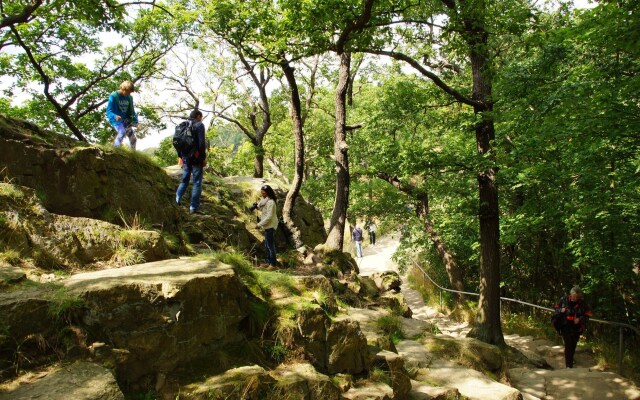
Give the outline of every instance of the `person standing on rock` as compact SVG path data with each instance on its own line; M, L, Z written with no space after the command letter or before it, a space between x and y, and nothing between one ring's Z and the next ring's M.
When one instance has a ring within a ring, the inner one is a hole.
M276 195L273 189L268 185L263 185L261 188L261 198L255 205L261 212L261 218L257 225L259 228L264 230L265 240L265 248L267 256L266 262L271 268L275 268L277 262L276 257L275 238L275 234L278 223L276 200Z
M362 250L363 232L359 225L357 223L356 225L352 232L352 238L355 244L356 253L356 257L358 258L362 258L363 257Z
M176 196L176 202L179 206L180 201L188 186L192 174L193 174L192 191L190 205L190 213L195 214L203 214L199 209L202 189L203 170L206 165L206 145L205 128L202 122L203 118L202 112L195 108L190 114L189 120L193 121L191 127L195 139L197 138L195 151L192 156L183 154L179 154L183 171L181 181L177 189Z
M578 286L574 286L571 290L568 296L562 297L554 307L555 311L554 319L558 320L556 326L563 338L564 346L565 364L567 368L573 368L574 364L574 355L580 336L585 329L590 316L591 316L591 311L587 304L584 302L582 290Z
M133 127L138 125L138 117L134 108L133 97L130 95L135 91L134 84L130 81L123 81L118 90L113 92L109 97L106 114L110 124L115 128L117 135L114 141L114 147L120 147L125 136L129 137L130 149L135 150L137 139Z

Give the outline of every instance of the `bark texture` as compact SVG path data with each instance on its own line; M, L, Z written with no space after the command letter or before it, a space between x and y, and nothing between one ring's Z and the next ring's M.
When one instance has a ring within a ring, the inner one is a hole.
M346 97L350 73L350 62L351 58L350 53L346 52L340 55L340 60L339 79L336 91L335 101L336 107L336 117L334 135L334 152L336 172L335 198L326 245L329 247L342 251L344 243L344 232L346 223L349 198L350 177L349 173L348 152L348 146L346 140Z
M293 220L292 215L293 207L298 196L302 182L304 170L304 145L303 126L301 110L301 102L298 88L293 69L287 61L283 59L281 66L288 83L290 91L290 116L292 121L294 141L295 145L294 152L294 177L286 197L282 212L283 218L287 231L295 247L299 248L303 246L300 230L296 226Z

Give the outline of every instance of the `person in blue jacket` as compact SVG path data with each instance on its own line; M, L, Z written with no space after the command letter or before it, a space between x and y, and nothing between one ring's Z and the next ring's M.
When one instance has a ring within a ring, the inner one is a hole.
M133 97L130 95L135 91L134 84L130 81L123 81L118 90L113 92L109 97L106 112L109 123L117 130L117 135L114 143L114 147L120 147L125 136L128 136L131 149L135 150L136 143L137 139L134 132L133 127L138 125L138 117L134 108Z
M192 120L192 135L197 139L195 152L192 157L182 154L180 155L180 163L183 169L181 181L176 192L176 204L179 205L180 201L188 186L192 173L193 177L192 190L190 204L190 214L204 214L199 210L202 188L203 170L206 165L206 143L205 128L202 122L203 118L203 114L199 109L194 109L190 114L189 120Z

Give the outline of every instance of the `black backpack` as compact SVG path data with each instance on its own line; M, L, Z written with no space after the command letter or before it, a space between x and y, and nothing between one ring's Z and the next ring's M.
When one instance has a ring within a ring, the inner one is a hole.
M197 139L195 136L192 128L193 122L192 120L188 120L182 122L175 127L175 131L172 142L174 147L178 154L178 156L188 160L192 160L197 149Z

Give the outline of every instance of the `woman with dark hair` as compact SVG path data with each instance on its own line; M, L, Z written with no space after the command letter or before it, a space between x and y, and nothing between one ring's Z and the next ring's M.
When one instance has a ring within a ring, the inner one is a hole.
M574 286L571 290L568 296L564 297L559 300L558 304L554 305L556 320L554 324L563 338L564 346L565 364L567 368L573 368L574 364L574 355L580 336L585 329L590 316L591 316L591 311L587 304L584 302L582 290L578 286Z
M256 207L261 211L261 219L257 226L265 231L265 246L267 257L267 262L270 267L276 267L275 231L278 225L278 220L276 210L276 196L274 190L268 185L263 185L261 188L261 198Z

